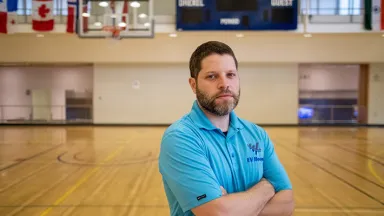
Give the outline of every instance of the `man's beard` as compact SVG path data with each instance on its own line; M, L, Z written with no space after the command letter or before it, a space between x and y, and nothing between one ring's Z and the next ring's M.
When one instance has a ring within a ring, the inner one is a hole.
M228 114L233 110L235 109L239 102L240 94L240 89L237 95L234 93L228 90L224 90L215 95L211 96L204 92L199 90L198 86L197 85L196 90L197 99L199 103L204 109L213 114L219 116L224 116ZM216 101L219 95L223 95L221 94L231 94L233 98L232 100L223 100L221 103L217 104Z

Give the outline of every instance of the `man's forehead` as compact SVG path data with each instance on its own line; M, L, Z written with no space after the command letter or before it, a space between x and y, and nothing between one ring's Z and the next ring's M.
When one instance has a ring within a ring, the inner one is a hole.
M204 59L201 63L202 69L209 69L232 70L236 70L236 66L235 62L231 56L227 57L221 57L211 56L213 57L208 57Z

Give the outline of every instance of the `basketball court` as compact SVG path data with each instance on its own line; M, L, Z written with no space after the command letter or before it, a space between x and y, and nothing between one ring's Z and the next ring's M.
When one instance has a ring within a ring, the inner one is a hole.
M195 97L188 84L189 73L188 60L197 46L207 41L216 40L224 42L233 48L238 59L241 88L241 100L235 111L241 117L264 127L272 139L276 151L292 182L295 202L294 216L384 216L384 0L378 0L177 0L142 0L138 1L118 0L0 0L0 39L0 216L168 216L170 212L158 166L161 138L169 125L190 111Z
M159 142L165 127L42 127L0 127L1 164L0 215L152 215L170 215L158 168L157 157L159 153ZM274 142L277 152L293 183L296 204L295 215L384 215L384 171L383 166L384 152L382 147L384 136L381 129L331 128L289 128L271 127L266 129Z

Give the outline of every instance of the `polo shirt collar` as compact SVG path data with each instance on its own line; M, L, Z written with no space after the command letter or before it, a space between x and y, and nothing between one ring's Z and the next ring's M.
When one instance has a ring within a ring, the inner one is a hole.
M197 102L197 100L195 100L192 107L190 114L189 114L192 120L199 128L203 128L209 130L214 130L218 128L212 124L205 114L201 109ZM243 128L243 127L234 111L233 110L230 114L230 127L234 128L235 129L239 129Z

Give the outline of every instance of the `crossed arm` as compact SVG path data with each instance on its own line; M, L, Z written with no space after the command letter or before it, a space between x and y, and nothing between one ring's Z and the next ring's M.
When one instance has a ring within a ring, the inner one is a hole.
M223 216L238 215L251 216L290 216L293 214L294 206L293 195L292 190L283 190L275 194L273 186L266 180L262 179L260 182L245 192L236 193L227 195L225 189L222 189L224 196L192 209L193 213L198 216L202 215L207 216L214 216L218 215Z
M240 216L290 216L293 214L294 204L291 186L288 176L282 165L278 159L271 141L265 133L263 138L265 142L264 150L263 179L252 187L246 191L237 193L227 194L224 189L220 190L220 184L209 162L206 157L205 150L199 146L199 141L196 137L178 133L173 133L163 138L162 150L160 156L159 164L160 171L168 188L168 193L172 194L172 205L180 206L183 211L191 210L196 216L227 216L231 215Z

